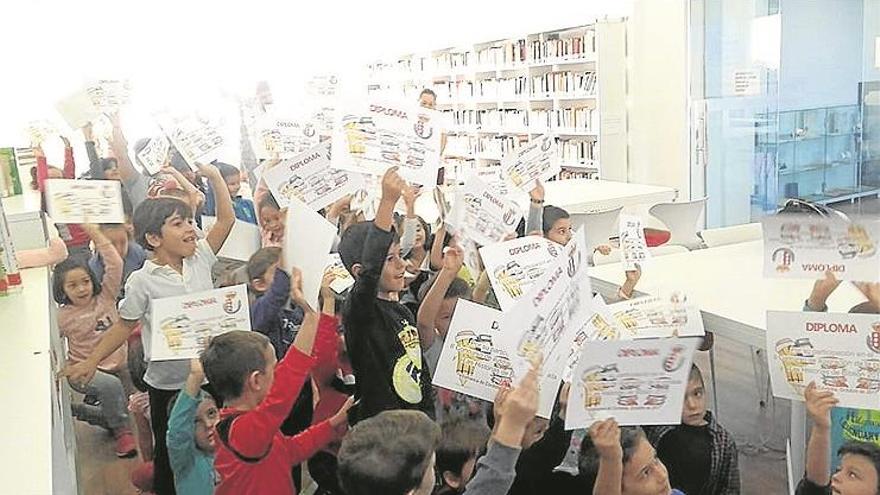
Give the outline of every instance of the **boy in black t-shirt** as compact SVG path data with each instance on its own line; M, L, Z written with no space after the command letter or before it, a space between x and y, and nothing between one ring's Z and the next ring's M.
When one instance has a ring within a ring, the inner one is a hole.
M656 450L658 456L667 468L671 486L689 495L731 495L740 493L740 479L738 465L738 454L732 435L717 423L711 412L706 409L705 387L701 371L696 365L692 366L686 391L681 424L672 426L644 427L647 437Z
M434 418L434 407L430 374L423 358L414 316L398 299L398 294L405 288L404 279L406 263L401 256L399 241L393 227L393 209L407 184L397 173L397 167L392 167L384 175L382 181L382 196L374 221L352 225L342 235L338 251L345 267L357 279L347 299L342 315L347 348L356 380L356 395L360 400L354 420L366 419L388 409L418 409Z

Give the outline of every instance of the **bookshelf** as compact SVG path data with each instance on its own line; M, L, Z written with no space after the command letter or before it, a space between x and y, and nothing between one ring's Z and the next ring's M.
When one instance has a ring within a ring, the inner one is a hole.
M468 169L496 163L518 146L544 134L553 135L557 140L563 168L560 178L598 178L600 171L599 155L602 138L600 111L602 78L599 68L609 61L600 61L598 47L602 41L601 21L597 23L423 53L406 55L393 60L378 61L368 66L369 92L416 100L424 87L437 93L436 109L443 114L447 142L443 157L447 165L447 180L457 180ZM626 65L622 58L612 63ZM611 80L623 86L625 81Z

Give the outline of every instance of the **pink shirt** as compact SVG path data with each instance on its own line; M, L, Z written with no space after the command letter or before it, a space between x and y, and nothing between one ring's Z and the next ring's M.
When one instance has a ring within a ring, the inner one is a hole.
M121 287L123 261L110 242L95 247L105 261L105 273L101 282L102 290L87 306L80 307L69 304L61 306L58 313L58 323L61 333L68 341L68 361L74 363L83 361L89 357L105 333L119 318L116 306L117 297ZM116 371L124 368L127 358L127 344L124 344L99 364L99 369L106 371Z

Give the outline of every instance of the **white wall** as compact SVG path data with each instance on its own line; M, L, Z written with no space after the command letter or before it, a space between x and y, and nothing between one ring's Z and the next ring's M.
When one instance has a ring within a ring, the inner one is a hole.
M876 0L864 0L863 59L863 79L867 81L873 81L880 80L880 48L877 47L876 40L880 35L880 1Z
M229 91L252 91L255 80L268 79L277 97L288 91L292 100L308 76L331 71L355 77L369 60L583 24L604 16L626 16L631 0L562 0L550 8L535 7L526 16L519 7L504 0L416 2L406 0L289 2L250 0L246 2L211 2L203 0L155 0L137 5L115 0L35 0L3 2L0 35L5 73L0 90L0 146L27 145L23 129L29 120L57 117L53 102L83 83L87 77L130 77L137 93L125 123L131 137L141 137L153 128L149 113L169 101L217 100L221 87Z
M687 55L687 2L683 0L635 0L628 30L629 72L629 182L667 186L679 189L679 198L689 198L690 188Z
M858 103L858 84L862 77L862 56L864 49L861 33L865 19L864 0L781 0L782 34L779 98L779 111L829 106L854 104ZM879 0L867 0L879 5Z

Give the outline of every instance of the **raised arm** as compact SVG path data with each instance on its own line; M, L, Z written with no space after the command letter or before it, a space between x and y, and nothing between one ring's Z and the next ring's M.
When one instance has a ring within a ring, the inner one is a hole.
M593 495L621 495L623 468L623 454L620 442L620 429L614 418L594 423L589 430L589 434L599 456L599 467L593 490Z
M205 377L201 362L197 357L190 361L190 372L183 390L178 395L169 417L166 441L170 463L174 472L180 474L185 472L192 468L195 463L195 453L197 448L195 441L195 420L198 407L202 398L201 385Z
M64 160L63 177L69 179L76 179L75 161L72 147L69 140L64 136L60 136L60 137L64 144Z
M545 197L545 191L543 186L538 179L535 186L530 193L530 202L525 231L527 236L534 234L543 235L543 212Z
M129 184L138 179L141 174L134 168L128 152L128 142L122 130L120 116L118 111L108 115L112 125L112 136L110 144L112 152L116 159L120 175L124 184Z
M216 222L206 236L206 240L211 247L215 254L219 252L230 233L235 222L235 214L233 208L232 200L225 182L218 169L212 165L200 165L200 171L208 180L213 192L216 209Z
M162 168L161 172L172 176L181 188L186 192L190 199L190 204L195 212L205 201L205 195L188 180L176 169L169 165Z
M443 256L444 242L446 235L446 228L445 224L442 224L435 233L430 254L430 266L431 270L438 270L442 267L443 261Z
M81 128L81 129L87 154L89 161L89 166L92 179L104 179L103 169L98 166L99 157L97 153L96 145L94 140L92 123L89 122Z
M832 391L820 391L812 381L805 390L805 396L807 412L813 421L813 425L806 452L806 479L818 486L824 487L830 485L830 432L831 424L830 411L838 402Z
M432 345L437 335L435 327L436 318L449 287L455 279L463 264L463 251L458 247L448 249L444 254L442 267L420 305L417 317L417 325L421 346L426 349Z
M121 289L124 263L120 255L109 239L108 239L99 226L92 224L81 224L81 226L90 237L94 244L96 249L104 261L104 271L101 283L103 289L99 297L109 301L116 301Z

